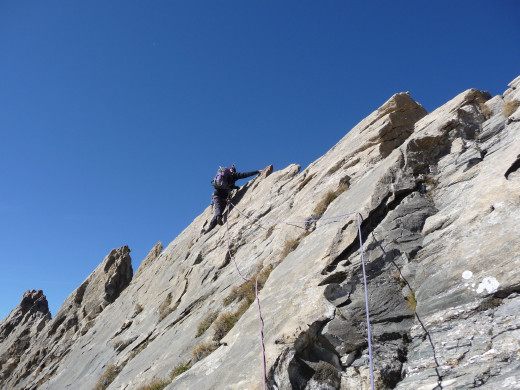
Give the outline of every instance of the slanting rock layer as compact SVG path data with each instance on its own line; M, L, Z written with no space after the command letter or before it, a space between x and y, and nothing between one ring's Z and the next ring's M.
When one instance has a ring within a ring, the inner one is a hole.
M0 383L4 382L18 366L24 354L30 347L35 337L43 328L51 318L46 298L43 294L42 290L37 291L33 290L27 292L23 295L21 303L0 323Z
M42 292L26 292L19 307L11 312L10 316L0 324L0 329L7 329L12 326L10 319L21 317L23 310L29 308L29 312L25 315L25 319L31 315L32 322L37 322L34 326L26 320L31 328L26 326L24 332L29 336L25 342L18 334L12 344L23 353L17 356L18 364L11 368L8 376L2 375L0 382L3 388L12 388L19 389L38 388L40 384L46 381L59 370L60 363L67 355L77 342L84 335L94 326L98 317L108 305L114 302L131 281L133 273L129 248L125 246L111 252L96 269L65 301L51 321L46 299ZM5 342L1 342L0 346L3 350ZM24 329L17 325L16 331Z
M406 93L397 94L346 134L330 151L301 172L297 164L276 172L268 168L233 194L232 203L237 207L228 214L226 224L205 235L200 234L213 215L210 206L164 250L159 242L150 252L131 281L130 251L125 247L113 252L66 301L54 319L24 327L16 310L0 324L0 356L17 341L7 334L27 334L23 357L7 366L2 356L0 387L11 389L50 389L79 388L138 389L157 380L169 389L264 389L262 347L259 332L259 307L262 315L267 389L370 389L371 379L363 277L359 233L363 242L370 323L375 389L520 389L520 380L520 182L520 76L501 97L471 88L429 114ZM259 303L255 301L255 280L258 279Z

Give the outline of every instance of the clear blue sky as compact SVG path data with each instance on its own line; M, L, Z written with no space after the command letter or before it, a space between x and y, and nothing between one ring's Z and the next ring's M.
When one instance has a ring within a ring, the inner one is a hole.
M271 163L277 170L298 162L303 168L330 149L346 132L395 93L407 91L430 112L464 90L474 87L500 95L520 72L520 1L395 1L389 2L305 1L6 1L0 3L0 319L8 315L28 289L42 289L48 298L53 316L66 297L90 274L112 248L131 246L134 270L159 239L166 246L209 204L212 189L209 183L219 165L236 163L239 171L260 169Z

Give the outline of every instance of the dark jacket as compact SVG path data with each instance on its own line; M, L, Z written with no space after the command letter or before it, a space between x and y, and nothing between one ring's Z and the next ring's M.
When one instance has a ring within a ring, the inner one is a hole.
M251 177L261 172L259 171L252 171L250 172L246 172L242 173L236 172L232 173L232 179L231 188L229 189L215 189L213 193L213 198L217 197L226 199L233 188L234 189L238 189L239 187L235 185L236 181L241 179Z

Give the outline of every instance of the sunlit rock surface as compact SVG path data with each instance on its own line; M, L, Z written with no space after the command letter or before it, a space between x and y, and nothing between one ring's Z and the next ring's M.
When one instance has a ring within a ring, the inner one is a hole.
M520 388L520 211L520 149L520 76L501 97L470 88L429 114L405 92L397 94L351 130L330 151L302 171L298 164L261 174L236 191L231 202L239 209L230 211L226 224L205 235L200 234L214 214L210 206L164 249L158 242L132 278L128 247L113 252L67 300L52 321L42 311L40 322L25 326L11 315L0 324L2 332L14 323L11 333L27 329L23 355L14 363L3 351L15 344L7 335L0 340L0 386L10 389L92 389L103 383L107 389L137 389L160 379L168 389L262 389L264 385L258 306L254 299L254 283L242 280L258 276L266 363L266 387L272 389L370 389L368 337L358 229L358 211L366 267L375 389L413 389ZM111 369L115 373L109 381L103 376Z

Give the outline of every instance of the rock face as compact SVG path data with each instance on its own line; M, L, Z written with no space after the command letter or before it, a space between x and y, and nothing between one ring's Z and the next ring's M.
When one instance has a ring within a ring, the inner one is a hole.
M22 340L20 335L16 335L12 345L23 354L18 354L18 364L10 370L9 375L2 375L0 382L3 388L14 388L27 389L36 388L47 380L59 370L60 364L80 338L84 335L94 326L100 313L115 300L131 281L133 273L129 248L125 246L111 252L96 269L64 302L53 319L51 320L46 299L41 290L37 292L33 291L25 294L19 307L12 312L9 317L1 323L0 329L8 329L15 325L16 332L26 334L27 341ZM31 316L33 324L28 323L29 326L21 327L12 322L23 315L27 318ZM5 342L1 341L0 346L3 350ZM10 358L12 352L8 351ZM29 312L24 314L24 310Z
M27 292L23 295L21 303L0 323L0 383L4 382L18 366L24 354L30 347L35 335L37 335L51 318L46 298L41 290L37 291L33 290Z
M49 389L80 388L137 389L159 380L169 389L264 389L262 348L259 326L259 306L262 317L267 389L370 389L370 364L361 253L365 261L375 389L520 389L520 212L520 109L520 76L502 96L491 97L488 93L471 88L429 114L406 93L397 94L346 134L330 151L302 171L296 164L279 171L268 169L234 193L226 224L205 235L199 234L213 216L210 206L165 249L157 243L132 279L127 247L112 252L84 283L66 301L54 319L29 337L29 344L23 357L2 376L2 389ZM1 324L14 323L11 333L23 328L9 317ZM255 279L258 287L259 305L255 300ZM0 345L6 351L7 337Z

